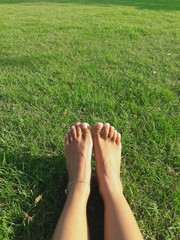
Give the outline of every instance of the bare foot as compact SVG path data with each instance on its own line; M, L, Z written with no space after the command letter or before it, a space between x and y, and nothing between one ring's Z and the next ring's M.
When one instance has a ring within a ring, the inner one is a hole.
M121 153L121 141L120 134L113 128L115 127L110 126L108 122L103 125L102 123L96 123L94 127L93 128L93 140L96 165L97 176L99 185L99 190L103 198L109 193L116 191L121 191L122 193L122 185L120 179L120 175Z
M65 137L65 147L66 161L69 177L69 184L75 181L84 181L90 184L91 172L91 168L92 146L92 142L91 129L89 125L90 124L85 123L79 124L81 123L76 123L76 125L71 127L70 131L69 132ZM76 185L82 185L87 187L87 184L82 183L74 184L71 186L73 187Z

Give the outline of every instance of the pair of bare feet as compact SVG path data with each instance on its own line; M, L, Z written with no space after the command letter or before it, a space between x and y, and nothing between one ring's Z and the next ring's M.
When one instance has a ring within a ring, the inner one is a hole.
M103 124L98 122L94 126L91 135L91 127L86 123L76 123L76 125L71 127L70 131L65 137L65 148L66 160L69 177L69 184L75 181L84 181L90 184L91 174L91 166L92 152L94 148L94 151L96 164L96 168L99 187L100 194L104 197L110 195L112 191L117 191L122 192L122 187L120 179L121 150L121 138L119 133L108 123ZM69 191L73 188L79 185L85 190L88 197L90 192L90 187L86 183L80 182L77 184L71 185L68 190Z
M69 176L68 191L68 195L62 212L54 233L53 240L70 240L89 239L87 216L86 211L88 198L90 193L91 165L92 152L94 148L96 164L96 169L100 193L103 199L104 205L104 239L107 240L113 239L114 240L143 240L142 236L132 212L123 194L120 178L121 148L121 143L120 134L111 126L107 123L96 123L93 128L92 133L89 124L85 123L76 123L76 125L72 126L65 138L65 148L67 167Z

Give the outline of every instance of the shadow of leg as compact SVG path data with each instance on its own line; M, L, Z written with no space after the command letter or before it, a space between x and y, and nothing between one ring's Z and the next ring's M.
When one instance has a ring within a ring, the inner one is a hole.
M103 240L104 238L104 206L103 201L99 193L98 186L95 175L93 175L92 179L92 183L91 192L87 207L87 212L89 228L90 235L90 239L93 240Z

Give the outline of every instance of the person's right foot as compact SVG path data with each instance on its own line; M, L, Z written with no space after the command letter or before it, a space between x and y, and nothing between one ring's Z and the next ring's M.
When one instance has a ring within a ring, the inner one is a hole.
M98 122L94 125L93 130L93 138L94 150L96 165L97 179L98 177L99 190L103 198L108 194L113 192L116 191L122 192L122 185L120 179L120 175L121 153L121 138L119 133L111 126L107 123L103 124Z

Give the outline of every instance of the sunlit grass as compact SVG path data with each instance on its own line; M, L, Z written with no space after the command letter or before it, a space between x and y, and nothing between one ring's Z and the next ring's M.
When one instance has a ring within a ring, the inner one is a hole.
M125 194L132 208L145 239L178 239L179 228L178 211L179 194L178 189L179 180L178 139L179 120L178 77L179 25L178 2L158 1L130 1L97 1L62 1L0 1L0 3L18 3L16 4L0 4L0 139L1 174L0 191L0 239L50 239L64 203L65 197L64 192L67 176L63 149L64 145L64 136L72 124L78 121L87 122L92 126L98 121L110 123L121 132L123 148L122 159L122 177ZM94 226L92 236L97 235L96 239L101 239L98 226ZM35 207L35 199L42 193L42 199ZM25 217L25 213L33 219Z

